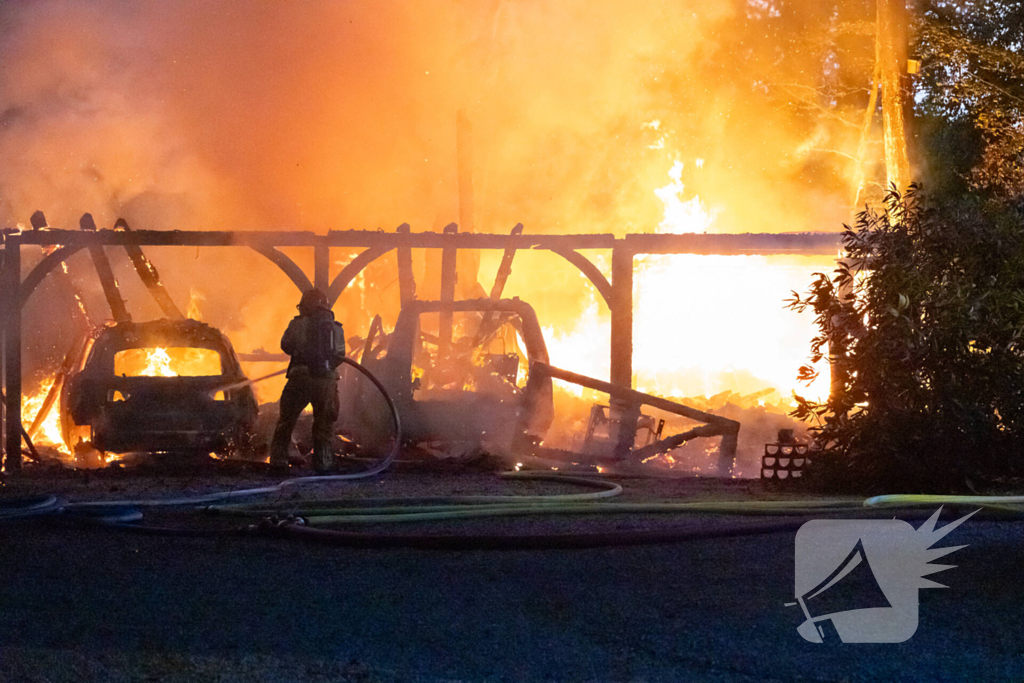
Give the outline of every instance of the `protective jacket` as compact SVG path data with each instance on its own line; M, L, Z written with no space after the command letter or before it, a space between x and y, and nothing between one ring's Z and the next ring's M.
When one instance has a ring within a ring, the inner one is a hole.
M291 321L282 338L281 345L282 350L291 357L287 374L290 379L299 373L317 377L336 376L336 371L345 355L345 346L343 326L334 320L334 314L328 310L319 310L310 315L300 314Z

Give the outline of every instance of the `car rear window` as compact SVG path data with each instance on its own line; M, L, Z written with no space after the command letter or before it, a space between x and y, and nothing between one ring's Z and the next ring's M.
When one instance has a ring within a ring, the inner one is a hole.
M222 362L220 353L212 349L192 347L154 347L125 349L114 355L114 373L119 376L135 377L139 376L150 377L181 377L218 376L222 374Z

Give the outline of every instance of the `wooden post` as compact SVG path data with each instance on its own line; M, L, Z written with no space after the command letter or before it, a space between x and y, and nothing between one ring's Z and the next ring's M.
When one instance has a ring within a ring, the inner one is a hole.
M457 279L456 261L457 257L457 249L452 241L450 246L445 246L442 251L440 295L440 302L449 303L454 301L455 290ZM439 351L441 357L445 357L449 352L452 340L453 316L452 311L440 311L439 338ZM443 233L453 235L458 234L458 224L452 223L444 228Z
M610 382L626 388L632 388L632 336L633 319L632 315L633 301L633 262L634 254L632 250L617 240L618 244L613 247L612 260L611 335Z
M125 302L120 295L116 279L113 274L109 260L102 245L90 245L88 248L91 256L114 320L119 323L131 321L131 317L126 308Z
M21 470L21 446L22 432L21 409L21 318L20 297L21 265L20 242L16 236L9 234L6 238L3 290L7 301L5 308L7 317L4 333L5 339L4 350L6 431L5 436L5 447L6 451L5 468L8 473Z
M5 383L5 370L6 366L5 359L5 332L9 311L10 298L6 293L7 278L5 269L7 253L6 244L4 249L0 251L0 466L2 466L2 457L6 450L6 395L2 390Z
M397 251L397 259L399 275L400 301L403 307L409 302L416 299L416 287L412 264L411 248L407 239L410 232L410 227L408 223L404 223L397 228L397 234L407 236L404 240L400 241Z
M322 292L326 294L330 286L329 271L330 264L329 253L329 249L326 238L318 238L314 248L314 287Z
M632 316L633 300L633 252L622 243L613 247L612 258L611 334L610 383L632 390L632 334L633 320ZM640 407L629 401L611 398L609 402L609 416L617 427L614 439L614 454L617 459L625 459L633 446Z

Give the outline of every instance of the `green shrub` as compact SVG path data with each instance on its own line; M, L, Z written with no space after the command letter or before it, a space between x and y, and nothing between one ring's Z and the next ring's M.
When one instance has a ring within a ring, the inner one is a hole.
M866 210L857 216L855 227L846 226L843 240L847 255L832 277L817 273L805 298L794 292L788 308L814 311L818 333L811 343L811 362L827 359L833 370L833 393L824 403L800 398L793 416L812 423L817 445L825 451L823 460L834 464L829 479L860 489L949 491L1024 474L1024 212L1019 208L967 199L932 206L914 186L904 195L890 191L884 211ZM799 369L802 379L813 379L816 371L809 365Z

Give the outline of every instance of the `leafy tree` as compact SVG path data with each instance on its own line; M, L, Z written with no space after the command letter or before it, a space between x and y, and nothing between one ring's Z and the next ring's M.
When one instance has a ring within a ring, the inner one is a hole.
M794 416L812 423L817 444L836 468L836 481L846 481L858 487L885 486L893 490L920 489L943 490L959 488L1003 476L1024 474L1024 229L1024 210L970 199L938 205L929 204L914 185L903 197L894 191L886 197L886 211L864 210L843 235L847 258L831 277L819 273L804 298L794 291L789 308L814 311L818 332L811 345L813 363L828 358L835 374L834 393L823 403L799 397ZM812 379L815 371L809 365L800 370L803 379Z
M918 113L923 118L922 137L930 186L941 191L979 191L1000 199L1012 201L1024 198L1024 5L1006 0L925 0L918 11L916 52L923 61L924 67L918 86Z

